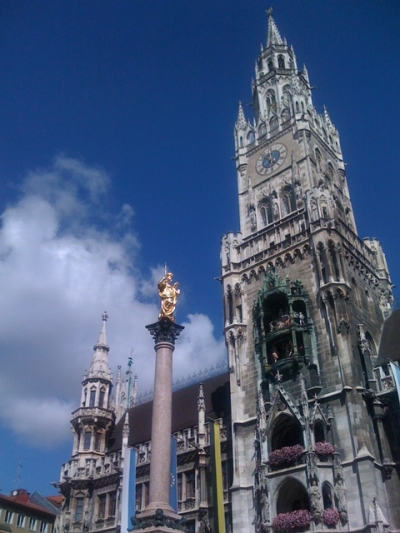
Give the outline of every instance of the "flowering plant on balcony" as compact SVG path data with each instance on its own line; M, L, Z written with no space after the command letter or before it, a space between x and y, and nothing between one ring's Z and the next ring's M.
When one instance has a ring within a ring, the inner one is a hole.
M319 442L316 442L314 448L315 452L319 455L325 455L325 456L334 454L335 449L329 442L323 441Z
M340 516L339 511L335 508L324 509L322 516L322 519L324 524L330 527L334 527L338 523Z
M272 523L273 529L277 532L282 532L305 529L309 527L312 517L311 513L307 510L302 509L287 513L282 513L277 515L274 519Z
M301 445L297 444L298 445L284 447L280 449L274 451L269 454L269 459L268 463L273 466L291 465L296 462L301 458L305 451Z

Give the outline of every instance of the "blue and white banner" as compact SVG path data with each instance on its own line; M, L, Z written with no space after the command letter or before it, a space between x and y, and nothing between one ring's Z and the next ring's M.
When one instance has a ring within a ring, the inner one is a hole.
M177 482L177 441L175 437L171 436L171 443L170 466L170 486L169 503L173 510L177 513L178 511L178 505Z
M127 533L128 530L132 529L131 521L131 517L135 515L136 497L135 493L136 483L136 451L135 449L124 446L124 450L125 454L124 459L124 466L122 486L121 518L121 533Z

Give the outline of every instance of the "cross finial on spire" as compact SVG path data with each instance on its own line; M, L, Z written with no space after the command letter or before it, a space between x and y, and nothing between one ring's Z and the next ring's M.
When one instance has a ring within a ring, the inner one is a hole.
M108 319L108 315L106 311L102 314L102 319L103 321L107 321Z
M268 16L272 16L273 12L273 8L272 6L270 7L266 10L266 13Z

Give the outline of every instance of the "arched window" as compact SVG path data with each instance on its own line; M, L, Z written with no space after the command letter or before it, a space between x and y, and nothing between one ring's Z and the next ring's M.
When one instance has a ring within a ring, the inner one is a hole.
M92 387L90 391L89 403L89 407L93 407L95 406L96 388Z
M273 425L271 440L271 447L272 451L282 449L283 447L299 445L304 446L303 433L300 423L293 417L285 414L282 414L278 416Z
M334 177L334 170L333 165L329 162L327 166L328 177L332 180Z
M273 63L272 58L268 58L267 61L268 70L271 71L272 71L274 67Z
M295 104L296 108L296 113L299 113L300 111L299 103L297 100Z
M334 507L334 500L332 487L328 482L324 482L322 486L322 491L323 505L324 509L330 509Z
M314 434L315 442L323 442L326 440L325 437L325 431L323 423L320 421L316 421L314 425Z
M105 390L103 387L100 391L99 396L99 402L98 407L102 408L104 403L105 395Z
M301 101L301 108L303 113L305 113L305 110L304 103L305 102Z
M322 218L327 219L328 217L327 205L327 200L325 196L326 195L321 195L319 201L321 210Z
M282 199L284 208L284 215L286 215L290 213L296 209L295 200L295 196L293 190L293 188L289 185L283 189Z
M377 355L376 347L372 337L368 331L365 333L366 341L367 341L371 357L376 357Z
M272 211L270 202L267 200L268 201L263 201L260 205L260 210L261 218L263 226L265 226L273 222Z
M308 494L301 482L293 478L286 478L280 487L277 500L277 506L276 510L277 514L288 513L302 509L309 510L310 506Z
M267 133L265 132L267 132L265 123L262 123L260 126L258 131L259 137L261 137Z
M285 61L283 56L281 55L279 55L278 58L278 68L281 69L285 69Z
M244 147L243 146L243 138L244 137L240 136L239 143L240 148Z

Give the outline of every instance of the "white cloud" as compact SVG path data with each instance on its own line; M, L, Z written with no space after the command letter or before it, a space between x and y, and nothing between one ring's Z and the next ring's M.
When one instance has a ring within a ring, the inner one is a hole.
M49 168L30 173L22 185L20 200L3 211L0 232L0 293L2 297L0 314L0 420L26 441L38 446L52 446L64 439L70 439L69 420L71 411L78 406L81 380L84 370L89 366L101 324L101 313L106 309L110 317L107 326L110 364L114 371L119 364L124 369L133 348L133 370L139 377L139 392L152 388L154 371L154 344L144 325L154 322L158 315L156 284L163 271L163 267L151 267L149 276L143 275L135 265L135 259L140 250L140 243L130 224L135 212L127 204L114 216L106 210L104 198L110 186L110 179L104 171L90 167L76 160L59 155ZM215 339L211 322L206 315L189 315L175 351L174 379L180 378L221 361L225 353L223 342Z

